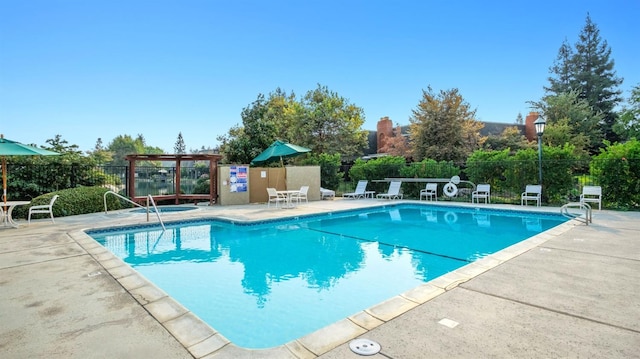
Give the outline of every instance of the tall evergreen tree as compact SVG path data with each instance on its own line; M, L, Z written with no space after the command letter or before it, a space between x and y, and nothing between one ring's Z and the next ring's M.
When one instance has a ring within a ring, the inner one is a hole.
M601 39L599 29L587 13L586 23L579 36L579 40L575 45L575 51L571 50L565 40L561 47L555 64L550 68L550 72L556 77L549 77L550 86L545 89L555 95L575 90L579 91L579 96L587 101L595 114L601 113L603 117L601 124L601 131L606 139L613 142L619 140L618 135L612 130L618 116L614 111L615 106L622 101L621 96L622 92L619 87L624 79L616 77L614 66L614 60L610 58L611 50L606 41Z
M543 88L548 92L559 94L571 91L573 85L572 80L575 73L573 59L575 55L567 40L565 39L560 48L556 59L552 67L548 70L557 77L549 77L550 86Z
M179 132L176 142L174 146L174 154L185 154L186 152L186 148L183 137L181 132Z

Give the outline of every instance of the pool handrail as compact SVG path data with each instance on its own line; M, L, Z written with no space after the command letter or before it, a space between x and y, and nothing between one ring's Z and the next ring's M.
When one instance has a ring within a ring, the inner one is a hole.
M566 204L561 207L560 211L562 215L568 218L575 219L584 222L587 226L591 222L592 224L592 209L590 205L586 203L575 202L571 202ZM584 219L579 214L570 213L567 209L571 207L572 208L577 208L585 211Z
M166 230L165 226L160 216L159 210L157 208L152 196L148 194L147 199L146 211L147 217L147 222L151 221L150 220L149 215L149 206L150 202L154 209L158 219L163 229ZM105 210L105 214L108 214L107 203L106 198L107 194L112 194L138 207L144 208L146 207L139 204L133 201L128 198L121 195L113 191L109 190L109 191L105 192L103 196L104 206Z

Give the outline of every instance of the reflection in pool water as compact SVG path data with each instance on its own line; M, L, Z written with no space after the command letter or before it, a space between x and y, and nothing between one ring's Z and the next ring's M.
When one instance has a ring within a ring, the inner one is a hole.
M198 208L194 205L192 206L159 206L157 207L159 212L161 213L165 213L180 212L194 210ZM144 208L137 208L130 211L132 213L146 213L148 209ZM152 207L150 207L148 212L155 213L155 209Z
M249 225L243 225L213 220L167 225L166 233L153 227L90 233L96 239L237 345L250 348L265 348L283 344L385 300L473 261L563 222L564 216L542 215L415 205L401 205L320 216L292 221L278 221Z

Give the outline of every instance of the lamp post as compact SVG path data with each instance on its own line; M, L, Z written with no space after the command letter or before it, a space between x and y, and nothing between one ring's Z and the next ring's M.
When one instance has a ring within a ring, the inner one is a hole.
M542 136L545 128L546 122L542 117L543 116L539 116L537 120L534 123L535 128L538 139L539 164L539 185L542 185Z

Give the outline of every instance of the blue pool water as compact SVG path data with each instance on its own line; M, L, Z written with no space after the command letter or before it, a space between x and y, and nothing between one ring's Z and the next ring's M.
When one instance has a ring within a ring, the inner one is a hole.
M421 205L398 205L285 220L243 224L212 219L168 224L165 233L157 227L143 226L87 232L94 238L237 345L248 348L268 348L286 343L367 308L474 261L564 222L565 218L558 215Z
M157 207L159 212L161 213L165 213L180 212L194 210L198 208L194 205L195 206L188 206L190 207L182 206L159 206ZM132 213L146 213L148 209L144 208L138 208L130 211ZM154 208L150 208L148 212L154 213L156 212Z

